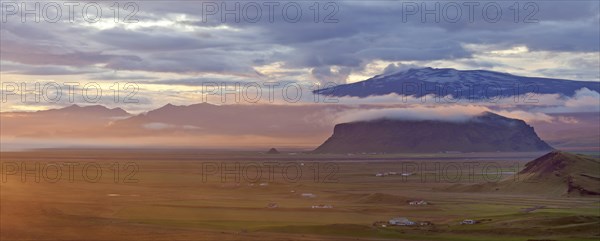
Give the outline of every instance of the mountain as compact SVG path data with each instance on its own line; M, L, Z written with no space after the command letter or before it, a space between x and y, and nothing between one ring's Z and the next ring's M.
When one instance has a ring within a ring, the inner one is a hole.
M529 194L555 196L577 196L600 195L600 160L592 157L580 154L575 154L559 151L553 151L527 163L524 168L516 174L508 177L498 182L490 182L467 185L461 184L457 184L446 188L447 191L478 192L489 192L521 194Z
M93 118L102 118L123 117L127 117L131 115L124 110L120 108L113 108L111 109L101 105L81 106L74 104L73 105L66 107L58 109L53 109L42 111L34 112L38 114L51 115L76 116L86 117Z
M234 148L255 148L261 151L266 146L277 146L283 148L303 148L312 149L330 136L340 115L374 107L364 106L332 105L214 105L213 104L167 105L160 108L134 116L118 108L111 109L101 106L71 106L59 109L30 112L0 112L1 148L7 148L9 144L19 142L19 148L28 146L35 141L44 142L46 147L63 147L83 143L99 143L121 147L126 144L187 147ZM552 122L536 121L530 123L542 139L555 148L563 150L597 151L599 147L600 115L596 113L563 113L547 114L553 118Z
M66 116L86 118L104 118L123 117L127 117L132 115L120 108L110 108L100 105L82 106L75 104L69 106L61 108L55 109L42 110L33 112L0 112L0 114L8 116L10 115L31 116L38 118L42 117L59 116Z
M315 130L328 131L332 125L328 124L321 125L317 122L322 121L327 118L327 112L345 108L344 107L330 106L317 106L299 105L295 106L277 105L216 105L205 103L188 105L175 105L169 104L154 110L123 120L115 122L112 128L129 133L153 131L154 133L180 131L188 133L208 134L245 135L258 135L267 134L272 136L293 135L300 137L310 137L318 134ZM306 129L311 124L314 128Z
M165 146L174 146L222 148L255 148L276 145L281 148L311 148L328 136L329 132L333 126L335 116L331 114L349 108L344 106L324 105L217 105L204 103L188 105L176 105L168 104L162 107L125 119L116 121L107 128L106 133L122 137L142 137L144 142Z
M87 135L94 135L102 131L99 130L113 121L130 117L129 113L120 108L114 108L112 109L99 105L86 106L73 105L63 108L46 110L31 112L0 112L0 123L2 130L2 136L32 137L36 138L41 137L71 136L84 134Z
M577 90L584 88L600 92L600 82L584 81L578 81L533 77L525 77L491 71L479 70L459 70L448 68L420 68L384 75L379 75L364 81L332 87L313 91L317 94L340 97L345 96L363 97L389 94L394 93L401 95L420 97L427 95L444 96L451 95L455 98L466 99L490 99L520 95L527 93L548 94L559 94L565 96L573 96Z
M327 137L334 124L335 114L355 107L322 104L324 105L216 105L205 103L187 105L177 105L169 104L153 110L136 115L130 115L117 108L111 109L101 106L70 106L60 109L31 112L0 112L0 124L2 128L0 141L2 148L20 149L46 147L62 147L79 145L84 143L89 146L99 145L104 146L111 145L116 147L133 146L158 146L164 148L178 147L203 148L254 149L272 146L289 149L302 148L311 149ZM44 145L33 144L38 142Z
M538 151L551 150L552 148L538 137L533 128L521 120L507 118L490 112L487 112L463 122L457 122L430 120L401 120L383 119L372 121L355 122L339 124L335 126L333 135L313 152L320 153L359 153L363 152L406 153L447 152L451 151L466 152L489 152L502 151L506 152L521 151Z

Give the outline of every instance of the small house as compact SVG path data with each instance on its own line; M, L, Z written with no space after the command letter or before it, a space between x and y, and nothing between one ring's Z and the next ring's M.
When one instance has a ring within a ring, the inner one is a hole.
M414 222L409 220L409 219L402 217L396 217L398 218L394 218L388 221L390 225L401 226L411 226L417 224Z
M466 219L462 221L461 224L466 225L470 225L475 224L478 222L475 220L470 219Z
M410 200L409 205L428 205L428 202L427 202L423 200L413 200L415 201L411 201Z
M311 193L302 193L301 196L307 198L315 198L316 196L315 194Z

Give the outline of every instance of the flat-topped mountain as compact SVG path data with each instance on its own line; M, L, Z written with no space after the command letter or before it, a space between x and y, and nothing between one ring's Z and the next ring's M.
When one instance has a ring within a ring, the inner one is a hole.
M521 120L508 118L487 112L464 121L414 120L400 120L386 119L339 124L335 126L333 135L314 151L318 153L359 153L363 152L372 153L412 153L463 152L519 152L552 150L550 146L538 137L533 128Z

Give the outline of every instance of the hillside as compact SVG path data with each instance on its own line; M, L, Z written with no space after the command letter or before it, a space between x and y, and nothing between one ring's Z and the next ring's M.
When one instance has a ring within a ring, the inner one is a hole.
M546 184L555 183L560 187L564 188L568 194L595 195L600 195L600 161L596 159L583 155L572 154L558 151L554 151L532 161L526 164L525 168L519 172L520 178L525 183L544 183Z
M589 156L558 151L553 151L527 163L523 169L515 175L508 177L499 182L483 183L471 185L454 185L448 188L447 191L482 192L492 192L522 194L530 194L556 196L579 196L600 195L600 160Z

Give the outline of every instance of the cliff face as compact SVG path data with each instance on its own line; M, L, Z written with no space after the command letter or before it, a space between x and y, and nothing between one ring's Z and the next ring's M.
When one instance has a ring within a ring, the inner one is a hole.
M486 113L480 116L474 117L468 121L460 122L396 120L382 120L363 122L344 123L336 125L332 136L314 151L318 153L359 153L363 152L408 153L443 152L449 151L470 152L512 152L541 151L551 150L552 148L538 137L533 128L521 120L512 119L491 113Z

